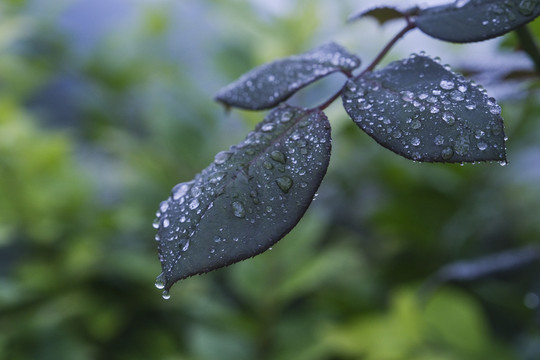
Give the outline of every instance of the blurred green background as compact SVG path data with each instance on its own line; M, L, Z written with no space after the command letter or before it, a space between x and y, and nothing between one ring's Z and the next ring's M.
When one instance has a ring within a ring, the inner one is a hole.
M254 66L334 40L358 54L366 65L403 24L380 27L370 18L348 25L343 21L367 2L322 0L1 0L0 5L0 359L312 359L421 360L540 359L540 266L536 263L470 281L452 281L426 287L437 271L447 264L540 244L540 92L533 65L520 50L514 35L473 45L446 45L415 32L399 43L385 62L423 49L482 81L500 101L506 123L509 165L481 164L462 166L412 163L380 147L349 120L338 102L328 109L334 139L331 165L314 202L297 227L271 250L253 259L175 284L167 302L154 287L155 276L161 271L151 224L157 207L176 183L189 180L212 161L214 154L240 141L265 114L236 111L227 114L211 99L217 90ZM293 100L300 103L321 102L344 79L334 77ZM540 39L539 20L530 25Z

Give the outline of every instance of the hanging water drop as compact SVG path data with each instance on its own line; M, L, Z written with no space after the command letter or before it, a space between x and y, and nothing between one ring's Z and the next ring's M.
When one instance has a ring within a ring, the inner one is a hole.
M158 289L164 289L165 286L164 273L160 273L156 278L155 283L155 287Z
M165 301L166 300L170 299L170 294L168 290L164 290L162 293L162 297Z
M293 184L293 180L290 178L286 176L284 176L276 179L276 183L281 190L285 193L286 193L289 191Z

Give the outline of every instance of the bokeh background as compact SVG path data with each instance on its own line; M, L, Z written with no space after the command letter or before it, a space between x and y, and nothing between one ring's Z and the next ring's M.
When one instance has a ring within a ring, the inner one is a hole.
M330 168L309 211L292 232L263 255L217 271L182 281L172 288L170 300L163 300L153 283L160 270L152 221L157 207L176 183L189 180L212 161L214 154L240 141L265 114L234 110L228 114L211 99L218 89L257 65L335 40L362 58L365 66L403 24L396 22L381 28L372 18L346 25L346 17L369 4L358 0L0 0L0 359L145 359L446 360L509 359L535 360L540 358L540 265L535 260L540 242L540 99L538 75L513 34L477 44L453 45L433 40L415 30L397 44L384 63L423 50L481 82L501 102L508 138L508 164L443 165L414 163L381 148L350 121L338 101L327 110L334 140ZM299 94L293 101L303 104L320 103L344 80L337 75ZM529 26L539 40L540 23L537 19Z

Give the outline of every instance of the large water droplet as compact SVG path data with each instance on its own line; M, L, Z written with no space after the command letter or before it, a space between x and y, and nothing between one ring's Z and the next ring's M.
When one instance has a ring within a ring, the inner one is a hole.
M268 124L264 124L261 128L262 131L265 132L269 132L273 130L274 129L274 125L270 123L266 123Z
M189 204L189 208L192 210L194 210L199 207L200 203L199 202L197 199L193 199Z
M174 186L172 190L172 194L173 200L177 200L184 196L187 192L189 189L189 185L186 183L182 183L175 186Z
M441 152L441 156L444 160L448 160L453 156L454 152L452 148L450 147L445 147Z
M435 145L439 146L444 144L444 137L441 135L437 135L434 139L434 141Z
M455 118L454 114L453 114L449 112L444 112L442 116L442 118L448 125L452 125L454 124L456 119Z
M224 163L232 156L232 152L228 151L222 151L220 152L219 152L215 155L214 162L219 165Z
M483 142L479 142L477 145L478 149L481 151L482 151L486 150L488 146L487 144Z
M469 139L467 135L460 135L454 144L454 149L456 153L457 154L461 156L462 156L468 153L470 147L469 143L470 143Z
M162 293L162 297L165 301L166 300L170 299L170 294L168 290L164 290Z
M162 223L164 228L168 228L170 224L170 222L168 218L164 218L166 219L163 219L163 223Z
M537 0L521 0L519 3L518 7L519 11L522 15L528 16L532 14L538 2Z
M160 211L163 213L165 213L168 209L169 206L168 201L162 201L160 204Z
M239 218L243 218L246 216L246 212L244 206L241 202L236 201L232 203L233 215Z
M449 90L453 89L455 85L453 81L449 80L441 80L440 85L441 88L445 90Z
M160 273L156 278L155 283L155 287L158 289L163 289L165 286L164 273Z
M284 176L276 179L276 182L278 186L282 191L286 193L289 191L293 184L293 180L290 178L286 176Z
M273 160L283 164L287 163L286 162L286 156L283 152L276 150L274 151L272 151L270 155Z

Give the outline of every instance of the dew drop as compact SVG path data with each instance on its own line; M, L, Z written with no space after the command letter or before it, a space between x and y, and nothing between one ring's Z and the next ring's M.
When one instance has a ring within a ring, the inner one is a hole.
M243 218L246 216L246 212L244 206L241 202L236 201L232 203L233 215L239 218Z
M232 152L228 151L222 151L220 152L219 152L215 155L214 162L219 165L224 163L232 156Z
M453 157L454 152L452 148L450 147L446 147L441 151L441 155L442 159L447 160L448 160Z
M197 199L193 199L189 204L189 208L192 210L194 210L198 208L200 204L198 200Z
M420 128L421 127L421 123L420 120L416 119L414 119L413 121L412 119L411 125L410 125L412 129L416 129L415 130Z
M171 299L169 298L171 297L169 292L168 290L164 290L162 293L162 298L165 300Z
M439 146L444 144L444 137L441 135L437 135L434 139L434 144L438 146Z
M465 95L462 92L458 91L452 91L450 95L451 99L455 101L463 101L465 99Z
M459 156L463 156L468 153L469 149L469 139L467 135L462 135L458 137L459 138L455 141L454 146L455 151Z
M441 88L445 90L449 90L453 89L455 85L453 81L449 80L441 80L440 84L439 84Z
M152 226L154 229L158 229L159 228L160 220L161 219L157 218L152 222Z
M489 107L489 109L490 113L496 115L500 114L501 112L502 111L500 106L496 104L495 104Z
M532 14L536 5L537 5L538 1L536 0L521 0L519 3L518 7L519 11L522 15L528 16Z
M274 151L272 151L270 155L273 160L283 164L287 163L286 162L286 156L283 152L276 150Z
M481 151L482 151L486 150L488 146L487 144L483 142L479 142L477 145L478 149Z
M476 104L472 102L465 105L465 107L469 110L474 110L476 108Z
M480 138L484 137L485 133L483 130L478 130L476 131L475 132L475 138L478 139L482 139Z
M293 180L290 178L286 176L284 176L276 179L276 183L281 190L285 193L286 193L289 191L293 184Z
M402 137L402 132L399 130L395 130L394 132L393 130L392 136L396 139L398 139Z
M287 122L291 120L293 116L292 112L288 111L286 111L282 113L280 118L281 122Z
M444 112L442 116L442 118L448 125L452 125L454 124L456 119L455 118L454 114L453 114L449 112Z
M168 210L169 205L167 201L163 201L161 202L159 207L161 212L164 213Z
M163 221L163 226L164 228L168 228L170 224L170 222L168 218L165 218Z
M177 200L184 196L187 192L189 189L189 185L185 183L175 185L172 190L172 194L173 200Z
M417 137L413 137L411 140L411 144L414 146L419 146L421 142L419 138Z
M264 161L263 163L263 167L267 169L268 170L274 169L272 168L274 167L272 163L268 161Z
M261 129L264 133L265 132L269 132L273 130L274 129L274 125L269 123L265 124L261 127Z
M188 239L185 244L184 244L181 249L184 253L185 252L189 249L190 243L190 242Z
M155 287L158 289L164 289L165 285L164 277L164 273L160 273L156 278L155 283Z
M414 100L414 93L410 91L403 91L402 94L402 100L407 101L405 102L410 102Z

